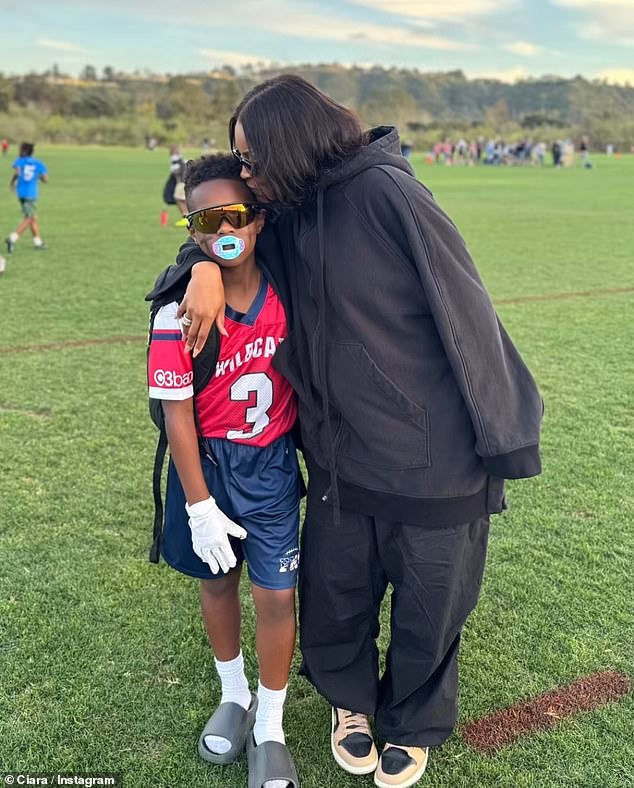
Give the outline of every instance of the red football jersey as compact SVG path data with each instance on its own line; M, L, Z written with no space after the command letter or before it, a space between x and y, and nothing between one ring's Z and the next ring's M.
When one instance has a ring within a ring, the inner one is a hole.
M286 338L287 329L284 306L263 276L260 289L248 312L241 317L229 309L225 322L229 337L221 337L219 356L215 375L195 400L203 437L214 437L265 447L289 431L296 420L296 403L292 387L272 366L273 357L278 345ZM193 397L192 356L185 351L180 322L176 317L178 305L174 302L159 309L154 322L149 353L149 393L151 398L179 400Z

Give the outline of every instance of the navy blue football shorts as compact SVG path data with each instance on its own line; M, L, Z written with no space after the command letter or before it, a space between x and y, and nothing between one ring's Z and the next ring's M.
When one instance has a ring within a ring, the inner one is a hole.
M299 519L300 479L296 450L291 436L287 434L264 448L213 438L202 441L215 459L216 465L201 450L201 463L209 491L222 511L248 532L245 540L230 537L231 546L239 562L246 560L251 582L263 588L275 590L291 588L296 585L299 560ZM186 499L174 465L169 461L162 554L168 564L184 574L203 579L221 578L224 573L213 574L208 565L197 556L193 549L185 505Z

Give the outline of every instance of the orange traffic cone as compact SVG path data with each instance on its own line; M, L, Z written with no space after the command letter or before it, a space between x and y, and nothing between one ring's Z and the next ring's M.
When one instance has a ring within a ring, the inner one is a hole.
M168 222L168 214L167 212L164 208L161 212L160 217L160 222L161 226L167 226Z

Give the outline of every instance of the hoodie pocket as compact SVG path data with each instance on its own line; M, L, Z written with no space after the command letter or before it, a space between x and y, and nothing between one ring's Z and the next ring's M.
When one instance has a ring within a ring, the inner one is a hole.
M339 457L346 457L361 465L370 465L388 470L430 467L428 414L426 408L414 402L380 369L367 352L364 346L358 343L328 343L328 384L332 403L344 418L343 433L338 453Z

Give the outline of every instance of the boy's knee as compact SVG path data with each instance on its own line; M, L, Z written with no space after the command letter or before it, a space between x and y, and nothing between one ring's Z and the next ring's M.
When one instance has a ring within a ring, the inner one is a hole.
M239 585L239 573L232 571L227 574L213 579L201 579L201 593L207 596L215 598L235 591Z
M276 590L266 589L254 586L253 590L254 600L257 614L260 619L276 621L295 616L295 588Z

